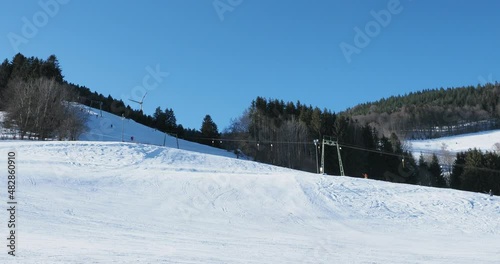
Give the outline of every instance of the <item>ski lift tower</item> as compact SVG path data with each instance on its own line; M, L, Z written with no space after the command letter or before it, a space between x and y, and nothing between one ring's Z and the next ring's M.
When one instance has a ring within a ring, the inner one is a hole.
M103 102L98 100L91 100L90 107L93 107L94 103L95 104L99 105L100 115L102 118L102 110Z
M336 146L337 150L338 158L339 162L340 172L341 176L345 176L343 165L340 152L340 147L337 140L336 140L332 137L328 136L324 136L322 142L322 150L321 163L321 167L320 169L321 173L325 174L324 169L325 171L324 162L324 153L325 145L332 146Z

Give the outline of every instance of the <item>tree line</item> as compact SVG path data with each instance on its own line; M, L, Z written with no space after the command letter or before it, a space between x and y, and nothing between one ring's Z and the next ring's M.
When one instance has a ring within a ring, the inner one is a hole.
M5 60L0 66L0 110L5 111L4 126L18 132L20 139L29 138L43 140L49 138L75 140L86 128L86 116L70 103L76 96L64 82L60 66L56 57L52 54L46 61L33 57L27 58L19 54L13 58L12 62Z
M461 190L486 193L491 191L493 194L500 195L500 155L495 152L483 151L476 149L472 149L465 152L461 152L457 154L450 178L450 187L452 188Z
M89 88L66 82L56 57L52 55L46 60L25 57L18 53L11 61L5 60L0 66L0 110L7 112L3 126L15 128L22 138L53 139L65 139L76 140L79 134L85 131L86 116L71 104L75 102L101 109L119 116L125 116L145 125L169 133L175 133L178 137L216 147L224 148L239 155L245 155L257 161L305 171L317 172L321 151L321 140L326 136L331 136L342 146L340 153L346 175L395 182L438 187L449 187L462 190L499 193L500 189L499 179L500 159L496 153L473 150L457 154L455 162L449 161L450 170L446 171L440 164L438 157L434 154L429 160L421 156L417 163L410 152L406 150L396 132L387 134L378 130L380 126L372 122L363 122L353 114L360 109L337 114L329 110L305 105L299 102L286 102L282 100L257 97L244 112L241 116L232 120L230 126L221 133L209 114L202 120L200 129L186 129L177 122L173 109L157 107L153 115L146 115L140 111L132 109L122 101L114 99L111 95L106 97L96 92L91 92ZM340 175L337 150L333 146L325 146L325 166L322 171L327 174ZM474 88L470 92L476 95L469 105L493 91L497 91L498 86L487 85L483 88ZM493 110L493 103L499 98L493 98L486 109ZM429 96L427 91L421 93Z
M435 89L413 92L403 96L393 96L379 100L375 102L363 103L345 111L345 113L362 124L369 124L375 127L384 134L388 135L393 132L404 138L433 138L500 128L500 84L487 83L482 85L443 89Z
M228 142L226 146L229 149L236 149L258 161L301 170L316 172L321 151L320 147L323 136L331 136L344 146L341 151L343 161L346 174L360 177L364 174L368 174L371 178L393 180L392 174L398 173L397 169L403 155L408 155L398 138L394 133L390 137L380 136L377 130L367 125L362 126L351 118L334 113L327 109L321 109L296 102L285 102L281 100L257 97L240 117L232 120L229 128L224 131L223 136ZM339 174L338 153L333 147L325 147L325 165L324 172L328 174ZM364 152L362 149L378 150L379 153ZM314 144L315 139L319 140L319 144ZM353 145L357 148L349 148Z
M93 92L87 87L74 84L69 84L72 88L79 96L78 103L95 108L100 108L104 111L133 120L141 124L158 130L180 138L200 143L219 147L203 139L206 138L219 138L219 133L216 124L212 120L211 116L207 114L201 122L200 128L186 128L177 122L177 120L174 109L167 107L157 107L152 115L149 115L140 110L133 109L122 100L113 98L111 95L105 96L101 93Z
M216 138L220 136L216 125L208 114L201 123L200 129L185 128L177 122L173 108L157 107L152 115L145 114L140 110L133 109L122 101L114 98L110 95L105 96L86 87L65 81L58 59L55 55L51 55L45 60L34 57L26 57L18 52L11 61L5 59L0 66L0 111L6 111L7 115L4 123L4 127L16 129L20 133L20 137L36 138L42 140L49 138L58 139L75 139L86 130L86 115L74 108L69 107L71 102L82 104L86 106L97 108L116 115L131 119L146 126L189 140L215 146L221 145L209 142L203 138Z
M241 116L232 120L229 127L221 134L225 148L252 157L255 161L317 173L321 151L321 140L326 136L332 136L341 146L340 154L342 158L345 174L354 177L365 177L378 180L442 188L451 188L470 191L500 193L500 157L495 153L488 152L484 154L477 150L457 154L455 162L452 154L444 148L441 152L427 156L423 155L416 161L394 132L388 138L376 128L353 119L347 115L334 113L326 109L320 110L319 108L281 100L257 97ZM338 156L335 147L325 146L325 163L324 174L340 175ZM315 139L319 139L319 144L314 144Z

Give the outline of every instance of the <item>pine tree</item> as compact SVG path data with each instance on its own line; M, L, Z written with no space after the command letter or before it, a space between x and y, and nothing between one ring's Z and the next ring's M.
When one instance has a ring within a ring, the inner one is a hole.
M441 167L439 163L439 161L436 154L433 154L432 157L431 162L429 165L429 172L431 173L432 177L431 182L432 186L437 187L443 188L446 187L446 182L443 176Z
M158 130L165 132L166 130L166 114L162 111L160 107L158 107L155 109L155 113L153 115L155 126Z
M201 128L201 133L205 140L207 141L203 142L208 145L216 146L217 147L220 145L218 140L217 140L220 136L217 126L213 120L212 119L210 115L206 115L203 120Z
M0 66L0 96L2 95L7 87L8 82L12 71L12 65L8 62L7 58ZM0 110L3 110L3 107L1 107L5 104L0 102Z
M169 108L165 109L165 124L167 132L172 132L177 130L177 126L176 119L173 109Z
M461 182L462 175L464 171L464 167L466 162L465 160L466 154L463 152L459 152L461 153L457 153L456 158L453 165L452 172L450 176L450 187L454 189L462 189L462 180Z
M464 190L471 191L479 192L483 191L482 186L481 179L484 174L485 173L477 169L482 168L484 163L484 156L482 152L478 149L474 149L470 150L466 153L465 162L465 166L464 171L462 175L462 187Z

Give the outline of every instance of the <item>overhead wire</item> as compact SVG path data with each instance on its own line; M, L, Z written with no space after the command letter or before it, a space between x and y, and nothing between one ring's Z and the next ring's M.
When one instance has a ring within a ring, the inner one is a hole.
M199 140L226 142L239 142L254 143L259 145L264 144L288 144L311 145L315 146L313 142L305 141L282 141L260 140L253 140L235 139L219 138L197 137L190 137L190 139ZM414 158L414 156L408 154L407 152L403 153L396 153L375 149L370 149L365 147L359 146L343 143L339 143L340 147L348 148L360 151L370 152L379 154L404 158ZM464 164L453 164L453 166L461 167L465 169L473 169L482 171L487 172L499 173L500 175L500 170L491 169L483 167L467 166ZM430 151L421 150L417 153L433 155L444 157L448 156L449 154L442 153ZM454 152L450 151L449 153L455 155L460 152Z

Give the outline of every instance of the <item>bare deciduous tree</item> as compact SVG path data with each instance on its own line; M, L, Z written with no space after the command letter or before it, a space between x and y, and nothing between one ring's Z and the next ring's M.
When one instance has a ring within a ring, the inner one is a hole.
M308 133L307 126L301 121L299 121L294 118L284 122L279 129L277 134L279 142L283 142L283 144L277 145L281 148L277 150L280 154L277 158L279 164L285 165L290 168L296 168L300 163L304 157L305 153L304 147L298 143L303 142L307 142L308 137Z
M21 139L27 137L37 137L40 141L48 138L71 139L76 139L85 129L85 119L83 115L76 112L73 106L66 101L70 98L68 90L53 79L40 78L33 80L25 81L18 79L10 81L5 97L8 98L6 109L6 125L18 129Z

